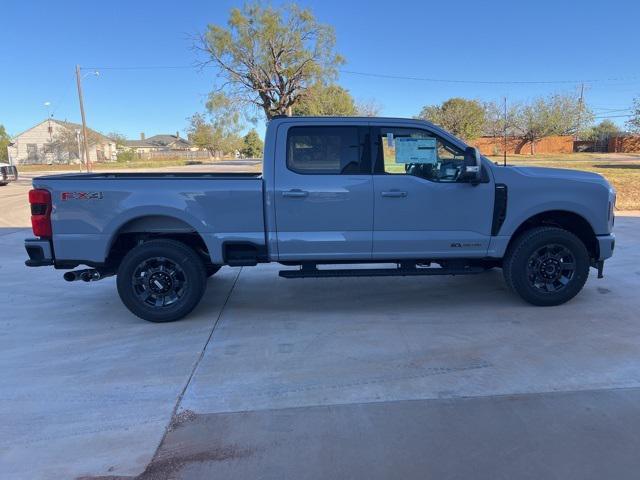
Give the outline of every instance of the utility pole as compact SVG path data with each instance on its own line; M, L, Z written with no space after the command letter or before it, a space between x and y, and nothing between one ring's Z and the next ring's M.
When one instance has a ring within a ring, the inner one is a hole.
M578 140L579 132L580 132L581 118L584 102L584 83L581 83L580 95L579 100L579 107L578 112L576 129L575 136L575 140Z
M89 155L88 140L86 123L84 107L83 101L83 97L80 72L81 70L79 65L76 65L76 73L77 85L79 101L82 123L82 131L84 150L85 163L87 172L91 172L91 168Z
M504 100L504 121L503 132L504 138L503 159L503 164L506 168L507 162L507 99L505 95Z

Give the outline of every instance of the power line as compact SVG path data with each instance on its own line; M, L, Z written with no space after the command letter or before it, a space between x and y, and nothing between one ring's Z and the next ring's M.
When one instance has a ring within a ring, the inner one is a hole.
M640 81L640 77L636 76L624 78L586 79L575 79L571 80L567 79L557 80L484 80L452 79L410 76L346 70L339 71L346 74L379 78L428 82L437 83L478 84L497 85L520 84L526 85L539 84L569 84L592 83L617 82L633 80L634 81ZM208 68L212 68L216 65L195 65L144 65L83 67L81 70L181 70Z
M382 74L367 72L362 72L347 70L340 70L342 73L381 78L408 80L429 82L448 83L473 84L562 84L576 84L585 83L608 82L613 82L633 80L637 80L639 77L619 78L597 79L556 80L517 80L511 81L503 80L478 80L456 79L445 79L407 76Z
M595 119L612 118L616 118L631 117L635 115L633 114L625 114L623 115L614 115L594 116Z
M140 65L138 66L114 66L92 67L82 67L81 70L137 70L148 70L189 69L195 69L199 68L212 67L208 65L201 66L195 65L148 65L146 66Z

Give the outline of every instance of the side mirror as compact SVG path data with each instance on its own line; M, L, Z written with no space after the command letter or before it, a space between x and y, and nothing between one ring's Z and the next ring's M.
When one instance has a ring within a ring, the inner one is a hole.
M481 163L480 154L477 148L473 147L466 147L464 154L464 165L459 178L464 181L474 184L480 183L481 179Z

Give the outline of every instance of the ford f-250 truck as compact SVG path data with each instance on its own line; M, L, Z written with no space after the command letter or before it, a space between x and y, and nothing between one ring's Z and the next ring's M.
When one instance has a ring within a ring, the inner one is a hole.
M51 265L59 269L89 268L64 273L65 280L95 281L115 274L119 296L131 312L148 321L163 322L183 318L198 304L205 290L206 279L223 266L249 266L269 261L297 267L279 272L285 278L348 276L475 274L494 267L502 268L506 284L530 304L548 306L564 303L581 291L592 266L602 275L603 262L613 254L615 192L603 177L597 174L571 170L496 165L457 138L428 122L407 119L280 117L268 122L262 174L213 173L100 173L44 176L34 179L30 197L34 238L25 240L29 266Z

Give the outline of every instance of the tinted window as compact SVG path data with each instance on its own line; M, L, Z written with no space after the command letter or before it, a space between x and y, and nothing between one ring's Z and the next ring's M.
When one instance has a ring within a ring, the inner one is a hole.
M361 158L362 150L359 140L358 127L294 127L288 130L287 149L287 165L290 170L305 174L358 174L362 172Z
M400 128L380 128L377 135L378 151L378 161L376 169L377 173L413 175L432 181L441 182L456 182L461 174L464 163L464 152L425 130Z

